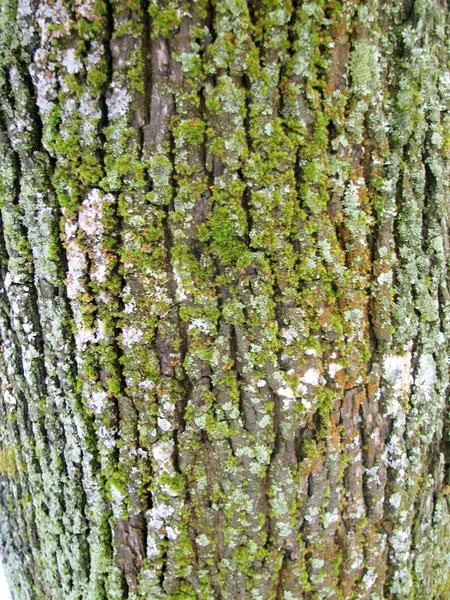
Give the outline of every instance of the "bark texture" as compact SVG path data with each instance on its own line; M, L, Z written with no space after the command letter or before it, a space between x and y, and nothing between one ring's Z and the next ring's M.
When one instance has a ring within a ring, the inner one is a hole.
M0 547L15 600L147 600L446 599L450 598L450 445L448 412L450 324L449 270L450 24L448 3L437 0L0 0L0 386Z

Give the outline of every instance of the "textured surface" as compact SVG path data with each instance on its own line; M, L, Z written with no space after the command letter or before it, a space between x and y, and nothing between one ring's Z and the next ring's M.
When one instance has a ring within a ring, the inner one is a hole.
M449 8L443 1L138 0L0 0L0 386L0 527L2 550L14 600L137 599L299 600L310 599L450 598L450 559L448 369L450 323L448 222L450 129Z

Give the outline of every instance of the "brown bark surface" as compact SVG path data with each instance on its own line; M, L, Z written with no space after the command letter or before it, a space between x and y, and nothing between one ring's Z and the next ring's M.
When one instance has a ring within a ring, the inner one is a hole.
M15 600L175 600L450 599L450 457L448 383L450 316L449 276L450 24L448 3L438 0L141 0L0 0L0 548Z

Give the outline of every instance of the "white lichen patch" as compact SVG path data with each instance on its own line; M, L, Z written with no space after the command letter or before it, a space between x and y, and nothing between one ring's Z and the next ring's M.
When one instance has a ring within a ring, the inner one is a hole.
M188 330L191 331L192 329L196 329L206 334L210 333L211 329L211 325L208 321L204 319L196 318L191 321L188 326Z
M81 60L76 56L76 52L75 48L69 48L64 54L61 62L66 69L69 74L73 74L79 72L83 68L83 64Z
M109 194L103 194L95 188L82 204L77 223L66 221L65 226L66 252L68 266L66 283L68 299L74 300L85 291L82 281L85 275L87 267L87 252L90 252L93 262L91 269L91 277L99 283L105 282L108 272L108 266L109 258L102 246L101 238L104 231L102 223L102 206L104 202L113 202L113 197ZM85 233L84 246L78 241L77 233L78 229Z
M99 189L94 188L83 202L79 213L78 222L80 229L84 232L87 242L90 247L93 261L93 265L91 269L91 275L93 279L99 283L103 283L106 279L108 272L108 265L110 258L103 246L102 237L104 233L103 216L103 208L105 203L114 203L114 197L108 193L104 194Z
M94 8L95 10L96 0L75 0L75 9L78 14L82 17L87 19L91 21L95 18L96 14Z
M172 425L169 420L163 417L158 417L157 420L158 426L161 430L165 431L169 431L172 427Z
M122 516L122 509L123 503L125 496L113 483L110 486L111 499L111 503L113 514L116 519L120 519Z
M144 335L143 331L134 326L131 326L122 328L122 345L126 347L130 347L140 342Z
M137 307L136 300L132 297L129 301L124 303L123 313L126 314L131 314L135 312ZM124 291L126 294L125 290Z
M419 367L414 382L416 387L424 396L427 401L431 400L431 396L436 378L436 364L432 355L430 354L422 354L419 360Z
M303 375L300 379L302 383L309 385L316 386L319 384L319 380L320 374L318 370L313 368L309 368Z
M320 558L313 558L309 560L311 567L316 570L318 570L322 568L325 564L324 560Z
M29 72L36 90L36 103L44 124L45 124L46 116L52 109L55 105L55 101L57 97L57 78L55 72L55 64L49 60L45 51L38 49L35 54L34 59L34 63L29 66ZM43 140L44 146L48 149L45 138Z
M97 134L98 124L101 118L101 112L98 100L93 98L86 92L79 100L79 111L84 115L81 132L83 135L83 142L87 145L94 143L96 134Z
M328 372L331 379L334 379L337 373L343 369L344 367L341 365L337 363L330 363L328 366Z
M406 453L405 446L403 439L399 433L395 432L391 437L390 441L387 445L385 459L387 465L395 471L395 479L398 485L402 486L406 480L409 464L408 458ZM401 432L403 428L405 419L405 415L403 412L399 412L396 416L395 428L400 432Z
M411 541L411 531L409 527L401 526L396 526L389 540L391 548L391 559L394 565L398 566L394 573L393 582L390 589L391 593L404 593L410 590L412 583L408 567L410 555Z
M179 535L179 529L174 527L168 526L166 526L166 534L168 539L171 540L176 540Z
M272 418L270 415L267 414L263 416L258 423L258 425L262 428L264 428L270 425L271 424L273 419Z
M352 89L360 95L364 96L371 93L379 79L379 51L377 46L370 43L366 40L358 40L355 43L350 59L352 83Z
M205 534L202 534L196 538L196 543L199 545L204 547L209 545L210 543L210 542L208 538Z
M2 396L5 403L12 407L17 405L17 399L6 389L2 392Z
M174 513L174 509L171 505L160 503L155 506L147 512L149 518L148 527L151 529L158 531L162 529L164 525L166 519Z
M86 344L95 342L96 335L94 331L85 327L83 320L82 312L81 308L80 303L76 301L72 301L71 304L75 326L76 331L75 338L77 349L82 353L86 349ZM83 359L82 354L77 355L77 361L81 367L83 363Z
M149 380L148 379L141 381L138 385L139 387L145 389L150 390L154 389L154 384Z
M376 570L372 567L368 567L362 579L362 581L366 588L368 590L372 588L374 584L377 579L377 574Z
M87 398L88 407L92 410L98 415L102 414L107 407L110 406L110 402L108 402L108 395L105 391L100 389L92 390L90 395L85 388L85 395Z
M174 266L173 269L173 273L176 284L176 293L177 299L178 301L182 301L186 299L188 297L189 291L184 285L183 280L181 273L180 274Z
M11 285L12 281L12 278L10 272L7 272L4 279L3 284L5 289L8 290Z
M283 329L281 334L284 339L287 346L291 345L298 339L299 335L295 330L291 329Z
M102 446L108 450L113 450L116 446L117 441L116 437L118 433L117 429L111 429L102 424L97 423L97 434L99 439L100 447Z
M277 394L284 398L292 400L296 398L293 391L290 387L286 386L277 389Z
M337 510L337 508L335 511L331 512L325 512L323 519L323 526L326 530L329 526L335 523L339 522L339 514Z
M39 26L41 46L44 47L50 44L51 40L59 38L69 34L70 28L70 16L64 4L61 0L57 0L51 3L45 1L39 3L36 15L36 19Z
M381 285L386 285L391 286L393 282L393 272L391 269L380 274L377 278L378 283Z
M152 449L152 454L159 468L165 471L169 471L171 466L171 458L173 454L174 448L174 444L173 440L165 440L167 441L162 441L155 444Z
M411 387L411 366L412 354L408 352L402 356L388 354L384 356L382 367L382 375L391 387L393 393L387 395L386 408L386 414L396 416L401 409L401 398L409 395Z
M84 250L80 245L75 236L77 229L77 225L66 220L65 227L66 245L67 267L67 276L66 281L68 299L74 299L80 294L84 293L84 287L82 284L82 280L87 267L86 255Z
M114 121L127 114L131 101L131 97L128 92L126 88L117 86L119 85L115 81L111 86L112 91L110 96L107 100L108 113L108 117L110 121Z
M159 546L157 540L152 536L154 536L153 532L147 535L147 544L146 542L147 550L147 556L150 560L154 559L159 556Z
M388 354L384 356L383 363L383 378L397 391L403 391L407 393L409 392L410 384L410 374L412 354L409 352L401 356Z
M402 497L400 493L393 493L389 499L389 504L396 509L400 508Z
M318 521L320 512L318 507L316 506L310 506L304 516L305 521L309 523L314 523L312 522Z
M35 7L33 3L29 0L19 0L17 4L17 17L19 18L23 18L25 17L33 14L35 10Z

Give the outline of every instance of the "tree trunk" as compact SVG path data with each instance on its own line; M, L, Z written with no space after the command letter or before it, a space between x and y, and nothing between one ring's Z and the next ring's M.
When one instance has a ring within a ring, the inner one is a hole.
M0 0L0 345L0 534L6 570L15 600L188 599L250 600L450 598L450 447L448 410L450 329L449 261L450 43L449 6L442 0L47 0Z

